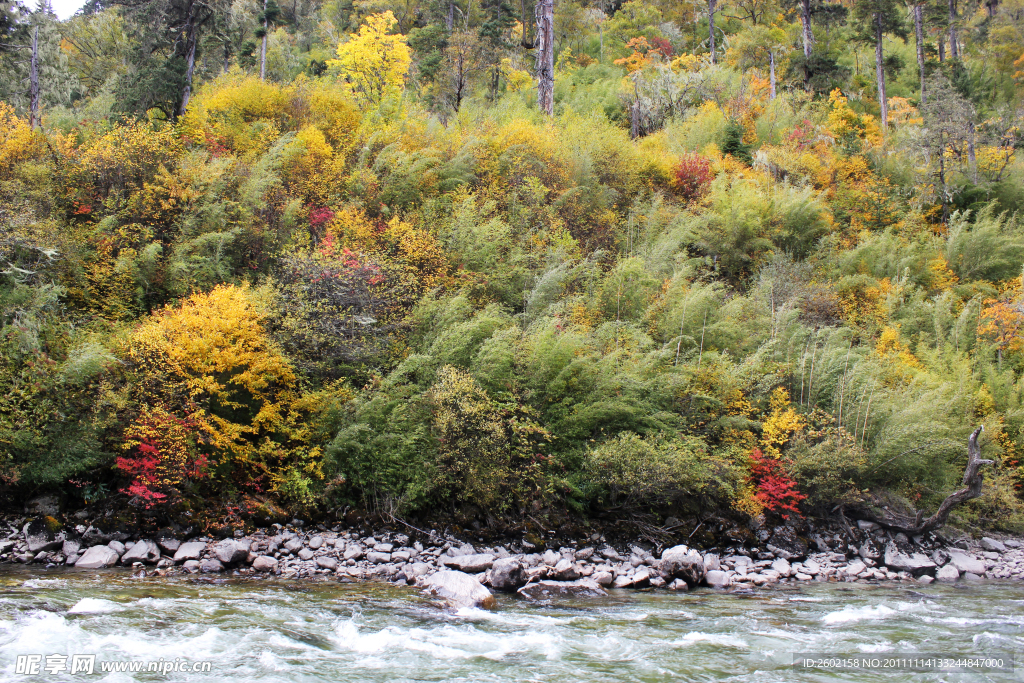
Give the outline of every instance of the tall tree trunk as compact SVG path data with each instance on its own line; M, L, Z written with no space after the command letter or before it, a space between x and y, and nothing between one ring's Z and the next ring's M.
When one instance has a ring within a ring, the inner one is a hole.
M959 51L957 30L956 25L957 19L956 0L948 0L949 24L950 58L956 60L959 56Z
M261 45L260 70L260 79L265 81L266 50L267 50L268 33L269 21L265 18L263 23L264 33ZM267 0L264 0L263 6L264 12L266 12L267 4Z
M801 16L802 32L803 50L805 59L809 59L811 55L813 39L811 23L811 7L810 0L802 0L801 7Z
M38 65L38 26L34 27L31 47L30 68L30 126L33 130L39 126L39 103L40 95Z
M876 25L876 46L875 50L876 62L876 74L883 135L887 129L888 121L888 110L886 92L884 66L883 43L882 18L881 13L875 13Z
M773 50L769 50L770 82L770 99L773 100L776 98L776 62L774 52Z
M919 67L921 96L921 105L925 104L926 100L925 83L925 67L923 41L923 21L922 17L923 9L923 4L916 4L914 7L914 19L917 59Z
M802 0L801 5L801 13L802 35L804 58L804 75L805 87L809 89L810 75L810 67L809 63L812 51L813 36L811 24L811 7L810 0Z
M709 32L710 39L709 44L712 64L716 64L716 50L715 31L714 16L717 10L717 0L708 0Z
M967 125L968 129L967 146L969 166L972 176L972 181L977 184L978 178L976 155L975 145L976 131L976 127L974 121L970 120Z
M942 63L945 61L945 41L940 32L940 34L937 39L937 47L939 62Z
M191 92L191 88L195 64L196 44L197 44L194 18L190 11L186 33L186 62L187 66L181 104L178 115L183 116L187 109L190 100Z
M454 8L455 10L454 0L449 0L447 12L445 20L446 28L448 33L451 33L453 29L454 19Z
M554 60L553 4L555 0L538 0L536 7L537 45L537 56L536 67L538 82L538 107L549 116L553 115Z

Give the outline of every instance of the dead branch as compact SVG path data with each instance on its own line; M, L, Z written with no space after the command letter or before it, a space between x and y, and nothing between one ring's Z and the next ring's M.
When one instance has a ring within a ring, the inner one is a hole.
M981 496L983 479L980 469L982 465L993 464L994 461L981 458L980 448L977 442L978 436L983 430L983 426L979 426L968 438L968 461L962 481L963 487L946 497L932 516L924 519L924 511L917 511L914 520L890 512L891 518L881 518L867 511L861 512L858 516L893 531L902 532L910 536L917 535L932 531L944 525L950 512L956 505Z

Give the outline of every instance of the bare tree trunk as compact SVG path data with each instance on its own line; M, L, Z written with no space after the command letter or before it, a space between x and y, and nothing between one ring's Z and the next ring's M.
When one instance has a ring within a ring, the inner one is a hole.
M876 75L880 108L883 135L887 129L888 121L888 110L886 92L884 68L882 17L881 12L875 15L876 21L876 47L875 51L876 61Z
M948 0L949 24L950 58L956 60L959 56L959 51L957 30L956 26L957 16L956 4L955 0Z
M952 508L961 503L980 497L982 492L983 479L980 469L982 465L993 464L993 460L981 459L980 447L977 442L978 436L983 430L983 426L979 426L968 438L968 461L962 481L962 488L946 497L932 516L923 520L923 511L917 511L915 518L911 523L893 517L881 519L870 513L858 515L888 529L905 533L909 536L917 535L932 531L944 525Z
M196 44L195 28L194 19L190 12L186 36L186 43L187 47L186 60L187 65L181 105L178 113L181 117L185 114L190 100L191 92L191 88L195 64Z
M39 105L40 95L38 65L38 25L34 29L31 47L30 68L30 127L35 130L39 125Z
M263 23L264 33L261 44L260 71L260 79L265 80L266 53L267 47L269 21L265 18ZM263 7L265 14L267 7L267 0L264 0Z
M803 50L805 59L810 59L812 50L813 36L811 25L811 9L810 0L802 0L801 9L802 38L803 42Z
M945 41L940 33L937 39L937 47L939 62L942 63L945 61Z
M967 125L968 129L967 146L969 166L971 170L973 183L977 183L978 179L976 153L975 147L976 129L974 120L969 120Z
M553 115L554 61L553 0L538 0L536 7L537 41L537 58L536 67L538 82L538 107L549 116Z
M770 100L774 100L776 97L776 62L774 52L770 50L769 53L770 77Z
M715 29L714 16L717 10L717 4L718 0L707 0L709 21L709 45L712 65L717 63L716 54L716 48Z
M447 13L445 21L447 32L451 33L453 29L454 19L454 13L455 9L454 0L449 0Z
M925 79L925 68L923 42L923 17L922 19L923 7L922 3L914 5L914 19L917 59L919 67L921 96L921 104L926 104Z

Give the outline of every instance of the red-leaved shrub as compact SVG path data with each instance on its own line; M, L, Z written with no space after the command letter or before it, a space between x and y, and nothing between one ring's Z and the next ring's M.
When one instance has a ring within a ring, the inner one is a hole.
M784 470L779 460L764 455L761 450L755 448L751 454L751 463L750 467L751 479L756 488L755 498L769 511L787 511L799 515L798 503L808 497L797 490L796 483ZM788 518L788 514L781 514L784 519Z
M706 191L712 179L711 160L702 155L694 153L682 156L674 171L676 192L686 200L690 201L700 198Z

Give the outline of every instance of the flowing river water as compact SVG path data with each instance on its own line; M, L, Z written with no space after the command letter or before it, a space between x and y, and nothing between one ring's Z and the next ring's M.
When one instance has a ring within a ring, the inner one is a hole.
M733 594L703 590L680 594L663 591L613 591L607 598L567 600L541 605L502 595L495 610L442 611L413 588L367 583L304 583L223 577L134 578L125 570L79 571L0 566L0 681L38 680L179 681L545 681L594 683L612 681L1024 681L1024 587L1019 582L917 586L819 583ZM943 672L801 670L792 666L794 652L848 656L925 653L962 657L984 653L1017 654L1017 671ZM95 673L44 672L34 676L16 672L19 655L52 655L96 654ZM101 673L101 662L174 660L211 663L210 673Z

